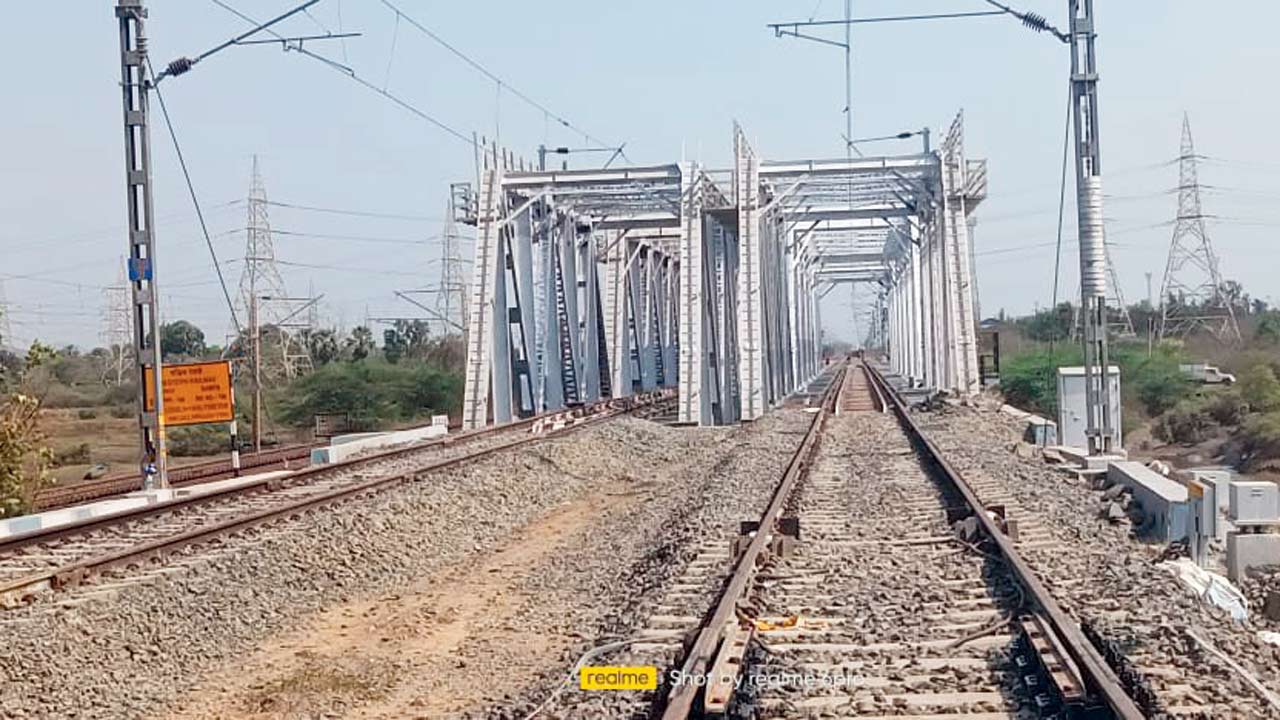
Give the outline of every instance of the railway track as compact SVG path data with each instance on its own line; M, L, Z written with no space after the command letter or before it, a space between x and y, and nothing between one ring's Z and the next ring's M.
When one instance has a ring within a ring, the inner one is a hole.
M1105 660L1018 555L1019 544L1047 543L1043 529L1002 500L994 486L967 484L914 425L904 406L872 369L856 362L822 395L822 408L763 516L731 547L709 538L645 626L628 643L626 662L655 664L662 680L649 714L669 720L698 717L773 718L811 717L998 720L1009 718L1145 718Z
M659 412L671 400L665 392L601 402L566 411L469 432L436 441L383 451L339 463L309 468L277 480L256 482L222 491L156 504L73 524L16 535L0 540L0 606L22 604L41 594L87 583L113 570L144 567L145 572L163 573L171 570L157 560L236 533L365 496L432 472L633 412Z
M37 510L49 510L111 497L139 490L142 484L142 476L137 473L118 475L41 490L36 496L34 504ZM250 471L263 472L275 469L290 469L305 465L315 444L293 444L254 453L244 453L241 457L241 475ZM214 460L169 468L170 487L182 487L231 477L235 475L230 460Z

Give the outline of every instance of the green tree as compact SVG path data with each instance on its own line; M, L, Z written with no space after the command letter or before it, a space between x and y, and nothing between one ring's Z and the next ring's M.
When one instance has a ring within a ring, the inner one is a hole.
M1044 349L1017 355L1002 362L1000 382L1003 393L1010 404L1029 411L1042 413L1051 417L1057 414L1057 367L1079 365L1082 360L1081 350L1076 346L1059 346L1054 352Z
M1149 356L1144 352L1117 347L1112 356L1121 367L1127 383L1133 390L1148 415L1154 417L1173 408L1192 394L1194 387L1178 366L1185 361L1179 349L1174 346L1162 345Z
M1280 344L1280 311L1267 311L1262 314L1257 323L1255 330L1255 338L1258 342L1270 345Z
M52 350L38 343L34 343L29 350L21 372L5 381L5 394L0 397L0 518L23 514L29 510L36 492L49 482L48 470L52 462L52 452L42 445L43 438L38 425L39 411L41 406L40 395L31 386L31 372L53 356Z
M390 363L395 364L399 362L405 355L409 347L409 341L394 327L385 330L383 334L383 351L385 359Z
M331 329L319 329L307 333L305 338L312 361L317 366L325 365L338 359L341 353L336 332Z
M365 326L358 326L353 329L349 338L345 341L344 346L350 360L357 362L363 360L369 356L376 347L371 330Z
M1030 317L1020 319L1018 323L1029 338L1040 341L1049 341L1069 337L1073 320L1075 315L1073 306L1067 302L1062 302L1052 309L1042 310Z
M351 363L333 363L295 381L275 399L279 408L278 416L288 423L303 425L309 424L316 413L346 412L355 429L375 429L457 408L461 401L461 374L423 363L407 361L395 365L371 358L367 362Z
M190 322L182 320L161 325L161 348L162 356L167 360L171 358L202 358L206 350L204 332Z

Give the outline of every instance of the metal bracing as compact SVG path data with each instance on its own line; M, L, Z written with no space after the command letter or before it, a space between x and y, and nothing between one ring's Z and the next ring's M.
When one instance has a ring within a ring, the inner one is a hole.
M885 232L879 290L884 296L876 330L886 335L880 342L887 347L892 368L914 386L962 394L976 393L980 388L977 359L975 289L970 230L973 210L986 197L987 163L965 158L962 115L957 115L939 152L927 154L933 170L902 179L894 196L905 212L887 216L889 229ZM871 248L879 239L871 237L839 249L827 246L823 279L836 280L856 272L853 267L871 262Z
M737 318L739 311L740 244L737 218L724 194L696 164L682 165L681 214L679 245L679 331L678 418L681 423L718 424L735 422L740 416L740 376L737 360L739 353Z
M535 172L512 168L510 157L494 148L485 153L475 205L476 249L463 422L468 428L592 400L672 386L678 387L677 419L682 423L711 425L758 418L816 375L823 363L820 298L838 284L861 283L875 288L869 338L889 353L891 365L913 385L962 394L977 391L976 332L969 230L970 214L985 195L986 165L965 158L959 117L940 151L892 157L774 162L760 160L740 127L734 125L734 167L720 172L689 163L636 168Z
M968 176L970 167L964 156L963 141L963 112L955 119L942 146L943 211L945 280L947 287L949 307L947 329L950 346L948 350L950 386L964 394L973 394L980 390L976 333L978 319L974 315L973 282L968 226L968 203L979 202L985 195L985 165L980 185L970 184Z
M736 319L740 353L739 376L741 387L741 417L752 421L761 416L767 408L771 386L766 377L767 370L765 313L768 306L765 295L764 245L772 243L773 237L762 237L759 162L746 140L741 128L735 125L734 132L735 165L734 196L737 202L739 255L738 290L739 312Z
M668 290L678 266L671 259L672 236L652 231L679 226L680 172L676 166L602 171L531 172L512 167L510 156L494 147L485 151L474 220L477 227L463 412L464 427L472 428L563 408L606 397L616 397L671 384L678 373L667 369L673 331Z

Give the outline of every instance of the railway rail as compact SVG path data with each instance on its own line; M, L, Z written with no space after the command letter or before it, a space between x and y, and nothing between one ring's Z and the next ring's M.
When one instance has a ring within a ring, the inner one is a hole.
M278 479L252 482L223 490L155 504L66 525L28 532L0 539L0 606L20 604L45 591L55 591L84 583L108 571L139 566L175 552L249 529L376 493L419 476L630 413L662 412L672 397L665 391L633 397L602 401L566 411L537 416L512 423L470 431L433 441L380 451L346 461L308 468Z
M675 592L694 603L701 589L713 588L714 605L697 610L670 608L641 631L635 652L679 650L659 665L664 682L655 695L651 715L669 720L699 717L823 717L997 720L1004 718L1060 717L1145 718L1109 664L1019 555L1019 543L1045 542L1033 518L1016 516L988 486L962 478L914 422L903 403L874 368L857 361L827 386L809 431L759 521L747 524L733 551L709 541L681 578ZM693 633L683 628L694 614ZM693 640L678 643L681 631Z
M36 496L34 504L37 510L49 510L106 498L139 490L143 484L141 474L116 474L98 479L43 489ZM274 469L290 469L306 464L312 449L322 445L311 443L287 445L262 451L241 454L241 474L251 471L263 472ZM211 460L170 468L168 474L171 487L183 487L235 476L235 472L230 460Z

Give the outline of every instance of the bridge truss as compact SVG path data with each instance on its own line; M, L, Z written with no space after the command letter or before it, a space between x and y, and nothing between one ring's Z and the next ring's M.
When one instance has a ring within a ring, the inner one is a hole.
M975 393L979 387L967 217L986 194L985 163L964 158L962 121L958 117L939 152L839 160L768 161L759 158L740 126L733 129L734 167L721 172L688 162L646 167L550 171L525 169L494 146L483 152L477 187L461 219L477 227L467 344L463 422L468 429L601 399L676 387L680 422L711 425L756 419L815 376L822 366L821 298L840 284L861 283L878 288L882 308L880 332L894 368L915 385L959 393Z

